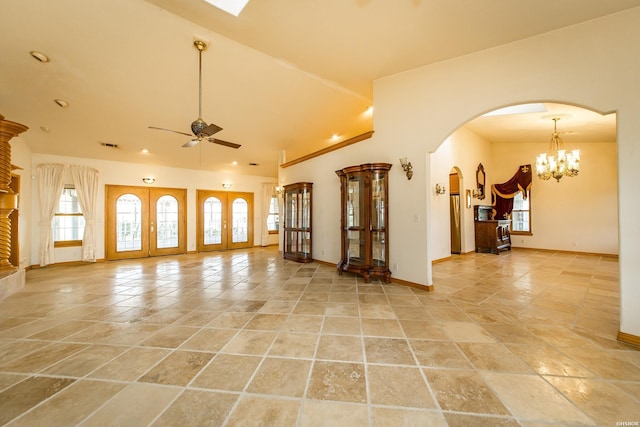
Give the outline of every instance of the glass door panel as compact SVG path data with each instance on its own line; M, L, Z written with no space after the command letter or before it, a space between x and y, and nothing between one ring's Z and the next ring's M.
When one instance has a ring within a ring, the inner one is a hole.
M149 218L149 189L143 187L107 185L105 191L106 218L105 233L105 239L106 249L105 258L109 260L145 257L149 257L149 229L150 225Z
M156 204L157 220L157 248L173 248L178 247L178 202L173 196L165 195L158 199Z
M142 249L142 202L140 198L133 194L124 194L116 200L116 252L134 251L138 251Z
M204 222L203 237L205 245L218 245L222 243L222 233L223 229L222 216L222 203L220 199L216 197L209 197L205 199L203 208L204 212L204 216L203 220Z
M232 243L248 243L248 204L244 199L238 198L232 202L232 240L231 238Z
M204 251L223 250L227 249L227 216L226 209L227 193L220 191L196 190L197 206L197 250L200 252Z
M150 215L150 243L149 252L151 256L177 254L186 253L186 189L158 188L148 188L149 193Z
M253 246L253 193L228 192L227 195L227 202L228 216L232 225L228 233L231 232L228 249L248 248Z

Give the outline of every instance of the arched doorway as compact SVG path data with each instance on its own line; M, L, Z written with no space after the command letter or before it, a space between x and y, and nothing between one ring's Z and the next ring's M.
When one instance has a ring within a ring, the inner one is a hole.
M450 225L450 234L451 254L462 254L462 223L461 219L462 211L461 186L461 174L458 168L453 167L449 175L449 189Z

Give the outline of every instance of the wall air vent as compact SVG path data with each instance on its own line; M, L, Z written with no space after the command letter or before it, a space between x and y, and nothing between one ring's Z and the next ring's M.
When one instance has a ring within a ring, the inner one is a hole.
M109 148L117 149L118 147L118 145L116 144L105 142L100 142L100 145L104 147Z

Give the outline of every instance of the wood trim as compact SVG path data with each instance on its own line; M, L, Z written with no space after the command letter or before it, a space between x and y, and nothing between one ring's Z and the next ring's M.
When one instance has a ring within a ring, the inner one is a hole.
M617 340L625 343L640 347L640 336L638 336L620 331L619 331L617 335Z
M36 269L56 267L59 266L78 266L82 265L95 264L91 262L79 261L68 261L66 262L61 262L45 265L47 266L40 266L39 264L31 265L25 268L25 271L28 271ZM95 263L101 263L106 262L106 259L97 259Z
M54 243L54 247L56 248L69 247L77 247L82 246L82 240L66 240L64 241L55 241Z
M555 252L563 254L584 255L588 255L599 256L609 258L618 259L620 255L616 254L609 254L589 252L571 251L560 250L554 249L548 249L534 248L514 246L512 244L511 248L518 250L534 251L547 252Z
M361 141L366 140L372 137L374 131L369 131L362 134L343 141L301 157L288 162L286 162L280 165L281 168L285 168L314 158L346 147Z
M391 282L397 284L414 288L424 290L428 292L432 292L435 291L435 287L433 284L429 285L424 285L400 279L395 278L391 277ZM316 263L328 266L337 267L336 263L331 263L326 261L316 260L312 260Z
M394 283L401 285L410 287L423 290L428 292L432 292L435 291L435 287L433 284L429 285L424 285L413 282L407 281L400 279L395 278L391 278L391 282Z
M447 257L434 260L432 260L432 264L436 264L452 260L452 256L449 256Z

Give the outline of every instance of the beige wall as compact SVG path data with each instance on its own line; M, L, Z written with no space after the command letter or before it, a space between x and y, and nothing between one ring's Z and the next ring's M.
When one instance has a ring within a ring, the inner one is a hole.
M581 173L575 178L562 178L559 183L553 178L544 182L534 175L531 196L533 236L512 236L513 246L618 255L618 197L616 143L586 143L574 142L569 148L581 149ZM492 144L494 159L501 159L493 162L493 183L505 182L513 176L518 165L530 163L535 167L535 156L548 149L547 141L537 144L518 144L515 150L513 144Z
M640 310L636 309L640 296L640 265L637 261L640 253L640 221L638 217L637 184L640 180L640 150L636 149L640 135L640 97L637 92L637 78L640 70L640 7L631 10L492 49L384 78L374 82L375 132L373 139L283 170L280 179L281 184L305 180L314 182L314 206L320 206L332 219L317 221L320 211L314 210L314 258L334 262L339 258L339 202L337 181L330 175L340 167L372 161L393 163L390 187L390 254L394 277L422 284L432 283L431 262L434 257L430 243L433 225L424 220L433 214L430 152L434 152L456 129L476 116L505 106L540 101L567 103L586 107L599 112L618 112L618 223L621 231L619 245L621 276L621 331L640 336ZM398 171L398 157L408 157L414 165L414 177L410 182Z

